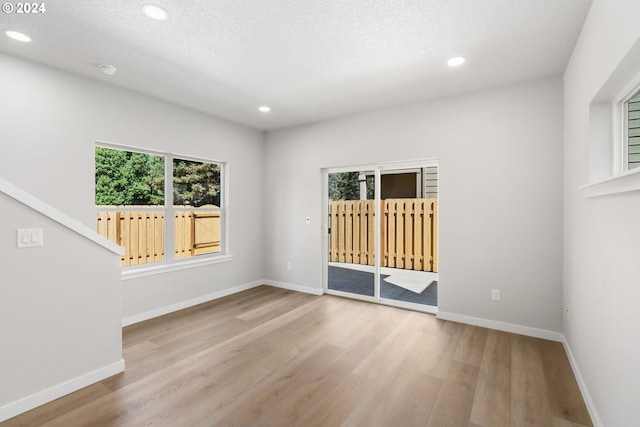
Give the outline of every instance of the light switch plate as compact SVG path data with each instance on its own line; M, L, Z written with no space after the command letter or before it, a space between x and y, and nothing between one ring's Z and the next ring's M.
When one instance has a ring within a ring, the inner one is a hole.
M31 229L17 229L17 247L20 248L43 246L43 228L35 228Z

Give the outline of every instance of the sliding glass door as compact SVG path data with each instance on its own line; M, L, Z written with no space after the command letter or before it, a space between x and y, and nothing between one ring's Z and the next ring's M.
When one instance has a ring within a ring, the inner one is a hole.
M438 165L434 160L404 167L380 165L348 170L327 170L326 256L327 260L326 289L328 293L427 311L434 311L437 306L438 272Z

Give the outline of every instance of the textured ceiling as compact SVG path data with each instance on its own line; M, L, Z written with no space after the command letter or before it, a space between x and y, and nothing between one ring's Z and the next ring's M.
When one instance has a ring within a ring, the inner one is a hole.
M0 36L0 51L39 62L186 106L260 130L278 129L379 108L562 73L566 65L592 0L157 0L60 0L45 2L46 13L37 15L0 14L0 30L15 30L28 34L33 42L25 44ZM140 11L144 3L158 4L170 13L166 21L152 21ZM467 57L466 65L453 69L446 65L447 58L460 55ZM119 69L113 77L102 74L96 66L105 62ZM267 104L273 108L270 114L258 113L257 106Z

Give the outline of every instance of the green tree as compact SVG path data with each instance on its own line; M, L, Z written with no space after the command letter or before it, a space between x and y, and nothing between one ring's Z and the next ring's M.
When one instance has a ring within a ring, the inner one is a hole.
M329 199L333 201L342 200L360 200L360 189L359 172L344 172L342 173L333 173L329 174ZM366 180L367 184L367 199L374 199L374 176L368 175Z
M173 180L174 184L173 195L173 199L174 205L189 205L198 207L211 204L220 207L220 164L215 164L175 159L173 163Z
M157 173L157 165L164 162L163 157L142 153L132 152L101 147L95 147L95 205L163 205L163 185L159 183ZM152 171L157 174L152 175Z

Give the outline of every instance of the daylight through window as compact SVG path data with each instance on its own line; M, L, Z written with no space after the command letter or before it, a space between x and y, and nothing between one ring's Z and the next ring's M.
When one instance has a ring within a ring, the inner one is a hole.
M638 92L627 101L627 121L626 125L627 135L627 169L629 170L640 167L640 92Z
M97 208L97 232L125 249L122 266L131 266L161 262L171 262L175 260L222 253L223 196L222 191L223 164L196 159L177 158L170 154L135 151L103 146L95 146L95 201Z

